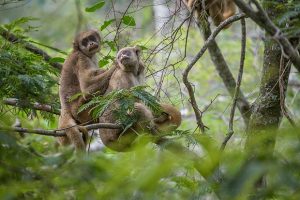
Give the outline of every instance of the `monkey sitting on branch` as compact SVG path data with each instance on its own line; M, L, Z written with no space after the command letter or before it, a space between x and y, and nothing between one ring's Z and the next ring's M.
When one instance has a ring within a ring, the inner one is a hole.
M222 22L235 14L236 11L236 7L233 0L184 0L184 2L191 11L194 7L194 14L197 20L199 20L203 12L206 11L207 13L211 18L215 26L217 26ZM230 25L226 27L227 29Z
M104 145L116 151L124 151L128 150L139 133L142 132L151 134L155 134L160 131L171 131L176 129L181 124L181 115L179 111L171 105L163 104L160 105L164 114L158 117L159 118L154 117L152 111L147 106L140 102L135 102L133 111L128 113L128 117L137 117L137 121L130 127L124 130L112 129L100 129L100 137ZM125 89L129 89L135 86L143 85L145 77L144 70L144 65L141 59L141 50L137 47L127 47L120 50L117 55L115 65L116 69L113 74L109 82L109 85L106 94L116 90ZM99 119L99 123L116 123L117 121L113 111L120 108L119 101L110 105Z
M61 113L59 119L59 129L66 129L66 137L59 137L58 140L61 145L73 144L76 150L85 150L88 132L83 126L78 126L79 124L91 122L92 118L89 114L89 110L85 110L79 113L78 114L78 109L83 103L87 102L93 93L98 92L97 95L103 95L106 91L109 85L109 81L115 69L114 67L108 70L103 70L98 68L96 57L96 53L100 50L100 45L101 39L99 33L93 30L90 30L85 32L81 32L75 39L73 43L73 50L64 63L61 73L59 91L61 106ZM83 95L76 98L79 93Z

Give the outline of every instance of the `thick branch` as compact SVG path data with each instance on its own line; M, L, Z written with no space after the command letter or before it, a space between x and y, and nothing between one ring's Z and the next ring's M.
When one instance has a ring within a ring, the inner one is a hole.
M207 49L212 42L215 42L215 38L222 29L233 22L241 19L245 17L245 14L239 14L229 18L220 24L214 31L207 39L204 44L202 48L196 55L191 62L186 68L183 74L183 81L186 86L188 90L191 101L191 103L195 113L198 125L201 129L203 133L204 128L205 128L202 122L202 114L197 105L192 85L191 84L188 80L188 75L190 71L197 61L200 59ZM229 72L233 80L234 80L231 73Z
M60 109L56 109L49 105L45 104L41 104L37 102L34 103L27 106L26 107L34 108L34 109L43 111L51 113L58 115L60 115ZM18 99L14 98L6 98L8 99L4 99L3 102L4 104L13 106L18 107L23 107L23 106Z
M0 26L0 35L5 39L13 43L19 43L23 44L24 48L29 51L37 55L38 55L42 56L45 61L49 62L51 58L47 53L33 45L19 38L13 34L9 32ZM62 65L58 63L48 63L57 69L60 70L62 69Z
M66 130L53 130L35 129L31 129L19 127L12 127L10 128L0 128L0 131L9 131L26 133L30 133L42 135L48 136L52 136L57 137L66 136L65 131ZM87 130L92 130L101 128L114 129L122 129L122 126L118 124L106 123L98 123L96 124L92 124L84 126Z
M289 40L288 40L277 26L273 23L269 17L256 0L250 0L254 3L256 7L255 11L249 4L247 4L242 0L234 0L237 6L245 13L255 22L263 29L269 34L274 37L275 40L280 44L283 49L285 54L286 54L293 64L298 71L300 72L300 57L298 53L293 47Z

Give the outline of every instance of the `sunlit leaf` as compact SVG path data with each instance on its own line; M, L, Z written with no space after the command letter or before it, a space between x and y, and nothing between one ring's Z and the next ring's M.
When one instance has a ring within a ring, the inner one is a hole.
M111 23L115 21L115 19L111 19L111 20L104 21L103 25L100 27L100 29L101 31L108 27Z
M123 17L122 20L123 23L128 26L135 26L136 24L135 19L131 16L130 16L127 15Z

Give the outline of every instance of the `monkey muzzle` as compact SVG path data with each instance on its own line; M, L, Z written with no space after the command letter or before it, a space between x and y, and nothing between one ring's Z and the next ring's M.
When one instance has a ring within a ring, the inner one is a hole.
M94 43L89 46L89 50L90 52L95 50L99 48L99 45L95 43Z

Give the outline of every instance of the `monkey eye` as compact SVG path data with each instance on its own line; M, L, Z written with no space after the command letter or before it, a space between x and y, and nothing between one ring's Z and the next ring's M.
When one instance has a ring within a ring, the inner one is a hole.
M96 37L92 35L91 34L88 38L88 40L95 42L96 42Z
M85 46L87 46L88 40L89 39L85 38L82 40L82 45Z

